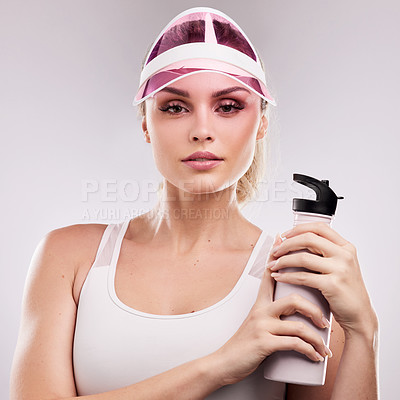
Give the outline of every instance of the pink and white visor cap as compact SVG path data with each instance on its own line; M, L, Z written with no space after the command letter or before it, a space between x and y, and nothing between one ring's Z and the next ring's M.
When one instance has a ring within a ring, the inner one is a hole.
M275 101L267 90L265 74L253 45L238 25L230 18L218 10L206 7L197 7L186 10L175 17L162 31L155 41L147 56L140 78L139 88L132 105L137 105L172 83L187 76L203 72L214 72L229 76L255 93L272 105L276 105Z

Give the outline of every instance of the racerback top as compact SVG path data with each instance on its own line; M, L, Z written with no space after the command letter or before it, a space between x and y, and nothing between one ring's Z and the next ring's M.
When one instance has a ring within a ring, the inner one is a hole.
M110 391L136 383L197 358L202 357L215 351L230 339L246 318L257 297L261 277L265 268L267 256L273 242L273 237L262 231L240 277L231 291L222 299L211 306L192 313L173 315L158 315L139 311L126 305L117 297L115 289L115 273L122 242L130 220L106 226L94 262L89 271L81 291L77 312L73 351L73 364L77 391L78 395L88 395ZM207 397L208 400L283 400L285 395L285 384L268 380L263 377L263 362L256 371L238 383L222 387Z

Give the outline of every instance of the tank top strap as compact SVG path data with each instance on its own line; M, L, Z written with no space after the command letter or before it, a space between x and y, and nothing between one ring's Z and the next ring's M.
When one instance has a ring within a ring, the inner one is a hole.
M119 223L114 223L108 224L106 228L103 233L92 268L103 266L110 266L115 255L115 250L118 246L118 242L122 241L121 234L125 233L126 228L130 220L127 220Z
M260 249L257 254L257 256L249 272L249 275L261 279L265 269L269 253L272 245L274 241L274 237L271 235L266 233Z

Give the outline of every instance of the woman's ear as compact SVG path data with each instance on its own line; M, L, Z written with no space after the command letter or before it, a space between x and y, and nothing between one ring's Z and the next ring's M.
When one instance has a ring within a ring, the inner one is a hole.
M150 138L150 136L147 129L147 123L146 118L144 115L142 118L142 129L144 133L144 139L147 143L151 143Z
M256 139L257 140L263 139L264 137L267 133L268 121L267 117L264 115L262 115L259 126Z

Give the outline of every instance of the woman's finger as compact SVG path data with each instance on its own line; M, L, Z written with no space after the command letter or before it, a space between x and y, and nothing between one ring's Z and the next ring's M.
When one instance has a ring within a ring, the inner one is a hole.
M311 253L307 251L298 251L300 252L291 253L281 256L277 259L271 261L267 264L267 268L268 268L273 272L286 268L295 267L300 267L305 268L312 271L326 274L331 273L334 267L332 261L328 258L322 257L318 255Z
M274 241L269 251L267 258L267 262L270 262L273 258L271 254L272 250L273 250L278 247L278 246L282 244L283 241L278 232L275 237Z
M286 238L290 238L303 233L308 232L312 232L340 246L346 245L349 242L340 235L333 229L328 225L322 222L314 222L308 223L300 224L285 232L281 236Z
M324 361L324 357L316 351L314 347L309 343L296 336L274 336L267 336L265 342L265 347L269 349L273 352L280 351L288 351L293 350L303 354L313 361ZM274 339L272 341L271 337Z
M291 251L295 251L307 249L313 253L319 255L326 257L330 257L336 254L338 250L337 245L329 240L323 237L319 236L313 232L308 232L308 231L286 239L279 245L274 247L271 251L271 256L274 258L278 258L283 255Z
M329 326L329 323L324 316L322 310L318 306L301 296L297 294L292 294L276 300L270 305L271 315L278 318L282 315L291 315L298 312L307 317L311 319L315 325L321 328L325 328Z
M290 284L307 286L313 288L318 289L324 294L327 290L327 285L329 276L322 274L317 274L312 272L300 271L291 272L286 272L283 270L279 272L272 272L271 275L276 281Z
M330 355L329 351L321 336L316 331L312 329L304 323L300 321L278 320L271 324L269 330L270 333L277 336L289 336L298 337L308 343L312 345L317 352L323 356Z

